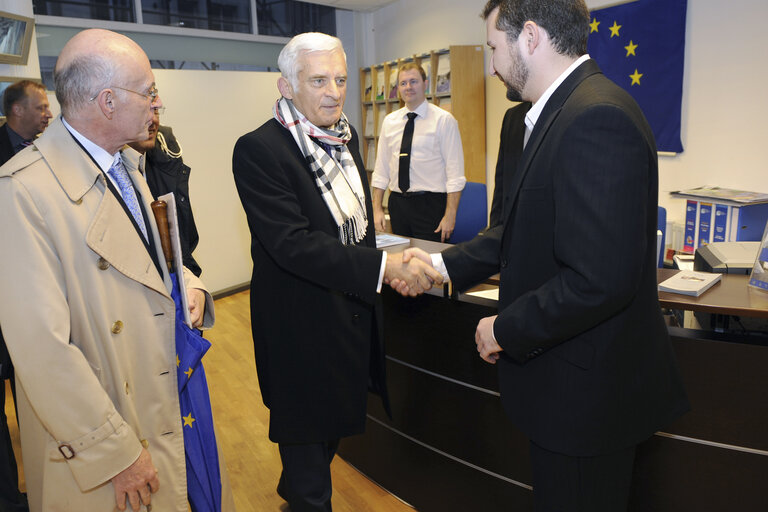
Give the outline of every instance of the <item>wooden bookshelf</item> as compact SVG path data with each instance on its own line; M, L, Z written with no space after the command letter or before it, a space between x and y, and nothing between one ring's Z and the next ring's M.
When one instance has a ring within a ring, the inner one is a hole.
M400 65L414 61L423 66L428 75L427 100L452 112L459 125L465 161L465 174L468 181L486 183L485 143L486 139L485 116L484 54L482 45L466 45L415 55L360 69L362 128L362 152L367 171L373 170L380 127L384 116L405 105L398 96L390 98L391 86L396 83L396 74ZM443 74L447 62L450 67L449 82L440 77L440 91L438 91L438 77ZM383 98L375 94L383 90Z

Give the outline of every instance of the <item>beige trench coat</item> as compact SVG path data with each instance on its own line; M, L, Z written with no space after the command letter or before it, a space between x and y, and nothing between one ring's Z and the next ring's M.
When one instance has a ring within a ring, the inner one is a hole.
M22 453L31 511L115 511L114 491L110 479L132 463L145 445L159 474L160 490L152 496L152 509L163 512L188 511L182 423L177 389L174 335L174 309L167 272L160 276L133 224L114 195L107 189L104 175L57 118L41 137L0 169L0 321L16 370ZM151 193L137 169L139 154L126 148L122 158L148 212ZM225 510L234 509L221 456ZM213 323L213 303L206 291L206 327ZM184 275L188 285L205 288L189 271ZM149 219L151 231L159 248L155 219Z

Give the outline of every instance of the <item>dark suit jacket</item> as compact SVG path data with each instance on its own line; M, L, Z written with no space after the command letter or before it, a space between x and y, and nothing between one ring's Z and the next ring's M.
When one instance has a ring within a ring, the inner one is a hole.
M337 226L318 190L309 168L290 132L273 119L239 139L234 149L233 166L236 185L247 216L252 238L251 322L259 381L265 405L270 408L270 440L284 443L304 443L328 440L364 432L368 382L373 382L374 390L385 395L383 349L379 331L380 301L376 291L382 255L376 248L369 186L354 131L349 145L365 190L369 223L367 236L360 245L343 246L339 240Z
M189 181L191 169L184 163L181 157L173 158L164 152L161 147L157 140L155 146L145 154L145 177L152 193L155 198L170 192L174 193L177 209L183 265L199 277L202 271L192 254L198 244L199 238L189 198ZM174 152L179 152L179 145L170 127L159 126L159 132L162 133L170 150Z
M4 386L3 378L4 379L13 377L11 360L1 330L0 331L0 385ZM3 124L0 128L0 165L5 164L15 153L14 149L11 143L6 124Z
M15 153L14 149L11 143L9 135L7 129L7 124L3 124L0 128L0 165L6 163Z
M504 224L469 242L445 251L443 260L454 283L460 290L500 270L499 314L493 327L496 338L504 351L497 364L503 405L514 422L536 443L552 451L577 456L602 454L638 443L689 408L657 300L656 273L657 158L654 138L640 109L627 93L605 78L592 59L579 66L554 92L537 122L513 179L504 180Z
M502 223L504 181L513 179L523 150L523 146L525 130L525 117L531 106L531 102L522 102L506 111L503 121L500 137L500 142L495 173L495 184L489 222L490 229Z

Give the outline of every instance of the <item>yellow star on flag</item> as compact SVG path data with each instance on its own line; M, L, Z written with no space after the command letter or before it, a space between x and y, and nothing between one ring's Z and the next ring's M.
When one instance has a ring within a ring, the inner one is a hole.
M609 27L609 28L611 32L610 38L612 38L615 36L619 36L619 29L623 26L619 25L618 25L616 21L615 20L613 26Z
M187 416L183 416L183 418L184 426L188 426L191 428L194 421L197 421L193 418L191 413L190 412Z
M596 18L593 18L592 22L589 24L590 28L590 33L598 32L598 27L601 22L597 21Z
M183 372L186 376L187 374L188 379L191 378L191 374L192 374L194 370L190 367L189 367L187 371Z
M180 364L180 360L178 354L176 356L176 365L178 368Z
M640 79L643 75L641 72L640 74L636 68L634 74L628 76L632 79L631 86L634 86L635 84L640 85Z
M624 47L627 51L626 57L627 57L631 56L629 55L636 56L635 50L637 49L638 45L634 44L632 40L631 39L629 45Z

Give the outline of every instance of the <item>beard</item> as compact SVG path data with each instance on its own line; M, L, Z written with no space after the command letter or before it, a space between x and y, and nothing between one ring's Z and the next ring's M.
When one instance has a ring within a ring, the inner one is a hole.
M523 102L522 92L526 85L529 78L529 69L526 63L523 62L521 53L519 49L515 47L515 54L512 60L513 64L510 68L508 76L499 75L499 77L506 87L507 91L506 96L508 100L518 102Z

